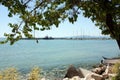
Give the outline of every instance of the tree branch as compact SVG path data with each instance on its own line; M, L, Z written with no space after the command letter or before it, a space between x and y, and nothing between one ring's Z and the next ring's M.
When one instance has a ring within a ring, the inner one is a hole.
M25 6L31 1L33 0L29 0L25 3L24 4Z
M41 3L32 10L29 12L31 13L41 6L45 1L42 1Z

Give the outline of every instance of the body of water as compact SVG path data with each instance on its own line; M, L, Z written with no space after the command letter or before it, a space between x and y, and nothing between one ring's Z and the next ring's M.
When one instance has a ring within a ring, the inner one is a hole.
M19 41L13 45L6 44L0 45L0 69L3 69L9 67L13 67L13 66L21 70L28 70L32 68L34 66L38 66L46 69L54 67L59 67L68 66L72 64L78 66L89 65L95 63L93 64L99 63L102 58L102 56L109 57L114 57L119 55L120 54L119 49L117 45L116 41L112 40L39 40L39 44L38 42L37 44L35 40L23 40Z

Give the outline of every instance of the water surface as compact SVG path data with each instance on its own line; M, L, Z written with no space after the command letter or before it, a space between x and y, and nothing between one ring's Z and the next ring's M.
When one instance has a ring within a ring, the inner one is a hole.
M34 66L38 66L47 69L47 68L56 67L63 67L63 65L69 65L73 64L78 66L85 65L93 64L99 63L102 58L102 56L109 57L114 57L119 55L120 53L117 44L114 40L39 40L39 41L38 45L35 40L23 40L19 41L11 46L8 44L0 45L0 69L2 69L13 66L16 67L21 70L26 70L31 68Z

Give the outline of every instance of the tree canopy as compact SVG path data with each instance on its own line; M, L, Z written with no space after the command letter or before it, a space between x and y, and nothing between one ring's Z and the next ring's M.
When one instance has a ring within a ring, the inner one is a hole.
M0 4L8 8L9 13L8 16L10 17L17 16L20 18L21 22L19 23L14 23L16 24L9 23L9 25L12 29L11 33L5 33L4 36L6 36L6 40L0 43L5 43L9 41L10 41L10 44L12 44L22 38L24 36L22 35L23 33L25 37L30 38L35 37L30 33L35 30L40 30L42 31L51 29L51 25L55 25L57 28L61 22L67 19L68 19L70 23L75 23L73 22L77 21L78 16L81 12L82 10L84 16L89 18L102 30L102 34L109 35L117 41L119 46L120 46L120 0L0 0Z

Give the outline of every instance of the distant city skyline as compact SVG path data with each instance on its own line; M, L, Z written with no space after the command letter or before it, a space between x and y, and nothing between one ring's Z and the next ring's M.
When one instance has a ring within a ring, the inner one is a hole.
M35 37L43 37L47 36L56 37L65 37L78 36L82 35L95 36L102 36L101 31L98 27L95 26L95 22L94 24L90 19L86 18L81 14L80 14L78 18L77 22L76 22L73 24L68 22L70 21L66 20L63 22L62 21L58 28L54 27L56 26L51 26L51 29L50 30L40 31L35 31ZM11 29L8 25L8 23L12 22L13 23L17 23L15 22L19 23L20 20L16 17L12 18L10 18L6 15L8 15L8 11L7 8L6 8L1 5L0 6L0 13L1 11L0 18L1 18L0 21L1 19L0 23L1 21L0 28L0 37L4 37L4 33L10 33L11 31ZM33 34L34 36L34 32L32 32Z

